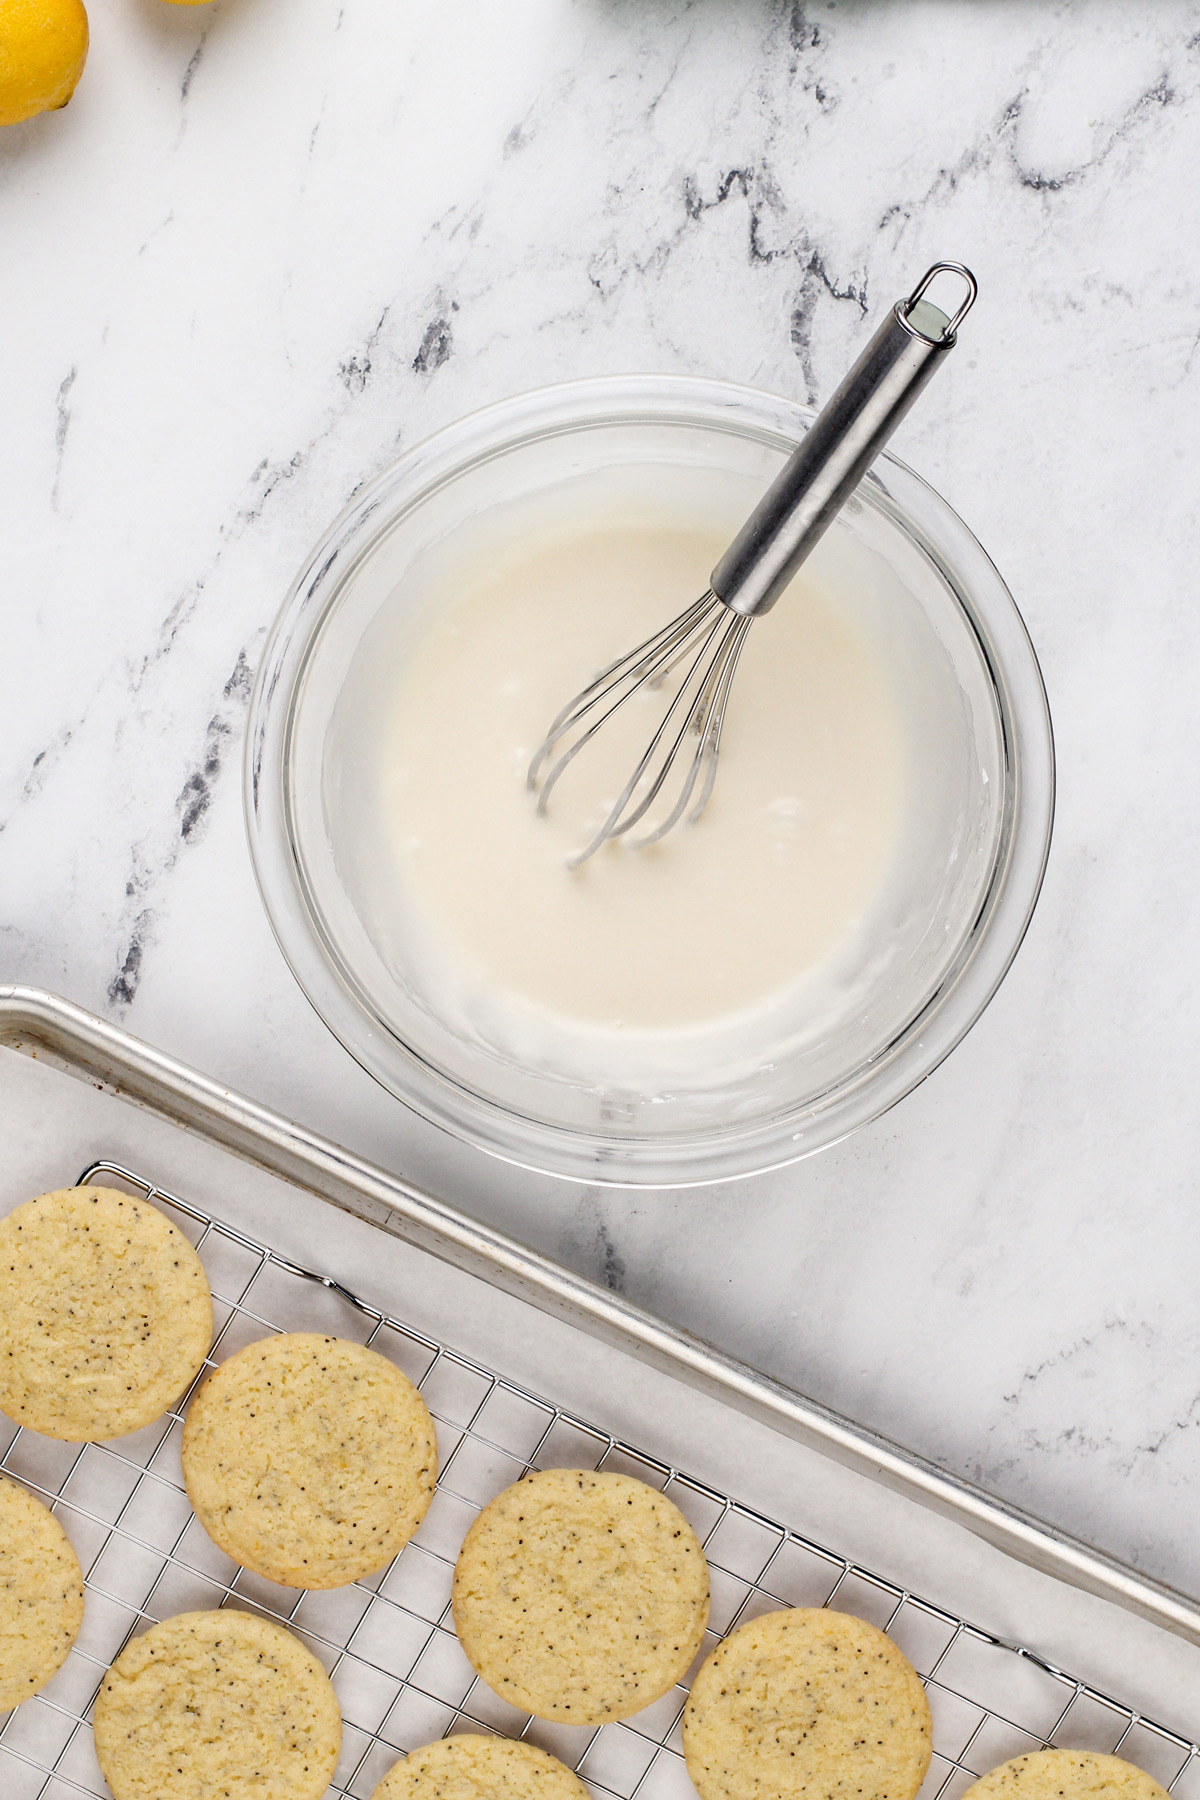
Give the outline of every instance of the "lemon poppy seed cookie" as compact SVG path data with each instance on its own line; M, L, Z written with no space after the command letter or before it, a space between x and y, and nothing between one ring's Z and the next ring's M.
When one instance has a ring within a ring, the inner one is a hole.
M414 1751L394 1766L375 1789L371 1800L476 1800L588 1800L588 1791L578 1777L556 1758L528 1743L473 1734L459 1734Z
M201 1262L185 1236L155 1206L113 1189L86 1187L51 1192L25 1203L0 1222L0 1410L16 1421L50 1437L80 1442L102 1441L133 1432L159 1418L184 1392L202 1366L212 1340L212 1298Z
M1165 1790L1154 1778L1119 1757L1070 1749L1053 1749L1020 1756L993 1770L966 1790L972 1800L1166 1800Z
M428 1508L437 1475L436 1433L429 1412L413 1384L388 1359L356 1342L300 1332L254 1342L224 1362L200 1388L187 1414L182 1443L183 1476L193 1510L214 1541L243 1566L284 1585L316 1589L345 1585L387 1564L409 1540Z
M84 1591L80 1566L74 1550L56 1518L40 1501L16 1484L0 1476L0 1714L36 1693L63 1664L78 1634L83 1617Z
M464 1539L453 1579L453 1616L462 1648L482 1679L510 1703L544 1718L578 1724L597 1724L633 1714L657 1699L685 1674L701 1645L709 1608L708 1568L699 1541L679 1510L661 1493L622 1473L558 1470L535 1473L504 1491L483 1510Z
M95 1702L93 1718L96 1758L116 1800L287 1800L321 1800L335 1771L341 1745L341 1718L334 1691L321 1664L289 1631L257 1615L227 1609L181 1615L157 1624L128 1644L106 1675Z
M840 1800L915 1800L931 1757L931 1716L922 1684L906 1658L884 1633L857 1618L824 1609L797 1609L768 1614L739 1627L712 1653L696 1676L684 1714L683 1739L688 1772L702 1800Z

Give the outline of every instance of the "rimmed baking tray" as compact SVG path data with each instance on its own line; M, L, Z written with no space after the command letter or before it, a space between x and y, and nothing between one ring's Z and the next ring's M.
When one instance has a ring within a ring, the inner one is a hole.
M513 1715L465 1672L445 1614L455 1525L521 1468L552 1460L627 1466L668 1489L700 1526L714 1570L717 1629L783 1602L838 1604L890 1628L927 1680L935 1717L935 1760L927 1791L946 1800L1003 1757L1051 1741L1120 1749L1183 1795L1197 1780L1200 1752L1188 1736L1064 1671L1030 1645L1012 1643L907 1590L885 1570L866 1567L686 1473L650 1446L623 1443L556 1404L552 1371L540 1391L353 1296L324 1269L307 1269L220 1217L209 1195L165 1193L153 1168L128 1168L125 1175L181 1219L210 1261L223 1316L219 1353L264 1330L307 1326L318 1291L327 1323L386 1345L425 1385L448 1452L430 1525L384 1576L342 1592L350 1599L290 1595L232 1569L205 1565L184 1544L191 1524L172 1459L179 1421L170 1418L140 1446L52 1446L21 1433L6 1448L4 1467L87 1524L89 1582L101 1607L117 1607L107 1641L85 1654L71 1694L21 1707L0 1732L0 1780L6 1800L104 1793L90 1758L87 1684L140 1621L204 1601L197 1586L289 1619L333 1669L348 1723L347 1748L333 1793L362 1798L398 1751L463 1725L526 1732L578 1767L597 1793L660 1800L691 1794L677 1746L682 1689L643 1719L560 1741L561 1730ZM0 988L0 1044L84 1077L545 1312L943 1515L1020 1560L1200 1644L1200 1608L1192 1601L798 1395L296 1125L232 1093L76 1007L36 989Z

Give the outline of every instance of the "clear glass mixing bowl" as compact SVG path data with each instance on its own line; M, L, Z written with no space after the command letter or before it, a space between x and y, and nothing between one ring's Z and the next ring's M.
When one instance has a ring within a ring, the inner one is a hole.
M813 418L810 409L745 387L682 377L608 377L537 391L473 414L421 443L371 481L326 534L293 584L266 647L251 707L245 766L246 815L253 862L268 914L287 961L319 1015L364 1068L416 1111L484 1150L524 1166L583 1181L632 1186L692 1185L762 1171L825 1148L896 1103L940 1063L983 1011L1016 953L1038 897L1050 841L1055 776L1050 718L1037 660L1015 604L993 564L953 510L903 464L884 454L816 552L875 573L904 627L895 640L919 717L927 688L952 724L928 767L941 795L926 837L912 843L903 920L865 958L855 1004L823 1029L779 1029L732 1057L714 1037L711 1058L684 1076L655 1082L645 1071L554 1067L464 1029L423 982L419 946L380 945L353 874L365 826L347 798L372 744L354 739L353 683L382 621L401 619L459 534L522 515L522 508L607 470L649 495L731 483L751 497L764 488Z

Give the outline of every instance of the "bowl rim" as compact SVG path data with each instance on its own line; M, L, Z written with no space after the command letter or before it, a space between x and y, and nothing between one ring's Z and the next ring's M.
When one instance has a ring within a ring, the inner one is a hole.
M644 373L593 376L531 389L475 409L415 442L362 485L325 531L300 568L269 630L251 695L243 761L243 801L252 868L273 934L295 979L322 1021L354 1059L393 1096L455 1137L514 1166L584 1184L646 1189L702 1186L779 1169L837 1143L894 1106L938 1068L988 1007L1020 948L1040 895L1051 844L1055 802L1055 750L1049 703L1035 649L1015 600L992 560L955 510L911 467L884 450L865 479L874 502L889 513L940 571L973 631L994 688L1012 794L1010 828L969 932L935 988L907 1024L830 1092L808 1099L801 1117L759 1119L719 1135L689 1133L653 1140L597 1136L521 1114L455 1081L409 1046L335 967L303 897L304 878L290 837L286 775L293 708L277 704L281 686L293 698L332 599L376 541L369 524L396 489L409 488L409 507L460 472L472 446L494 455L531 436L573 430L624 414L698 425L702 406L714 414L702 423L719 428L722 411L735 429L790 446L816 415L814 408L748 385L689 375ZM934 543L910 511L905 496L932 515L952 550ZM989 592L985 619L977 608L981 588ZM960 570L974 564L969 595Z

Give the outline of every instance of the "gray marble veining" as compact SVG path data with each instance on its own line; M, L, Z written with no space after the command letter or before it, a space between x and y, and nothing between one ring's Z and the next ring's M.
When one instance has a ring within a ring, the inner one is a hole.
M761 0L460 0L221 0L197 9L133 0L94 12L92 61L69 109L0 134L5 380L5 642L0 774L0 950L4 977L42 982L418 1179L829 1402L1199 1594L1200 1550L1192 1519L1200 1459L1197 943L1200 639L1194 616L1200 441L1200 241L1193 220L1200 151L1200 3L1175 0L841 0L804 5ZM1061 805L1047 888L1030 937L997 1001L947 1066L892 1114L821 1158L745 1185L633 1198L573 1190L491 1164L406 1115L348 1061L299 996L265 926L243 844L238 768L248 689L269 621L301 557L332 516L386 458L467 409L541 382L609 370L670 369L721 375L816 400L829 392L879 310L935 255L962 257L982 281L968 341L895 445L965 516L1010 581L1042 655L1058 732Z

